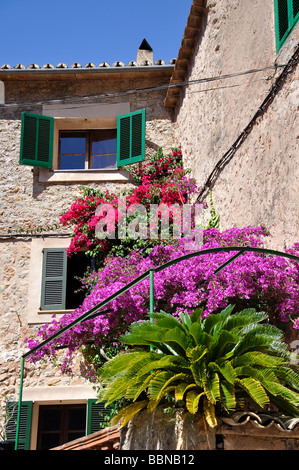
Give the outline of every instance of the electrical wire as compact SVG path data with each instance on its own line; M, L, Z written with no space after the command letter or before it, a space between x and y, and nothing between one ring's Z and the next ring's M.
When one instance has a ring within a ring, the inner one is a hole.
M223 80L239 77L262 72L269 70L276 70L280 68L285 68L287 64L275 64L259 68L250 69L242 72L238 72L210 77L191 80L175 83L168 83L168 84L144 88L137 88L115 93L116 92L94 93L86 95L79 95L49 100L21 103L8 102L0 105L0 108L14 107L35 106L45 104L75 103L76 102L89 101L90 99L105 98L113 98L127 96L134 94L148 93L176 88L181 88L197 84L206 83Z
M210 190L214 187L215 183L224 167L230 162L237 151L250 133L258 118L269 105L276 95L279 87L293 68L294 66L298 64L299 50L299 45L288 62L284 67L283 70L277 78L270 90L250 121L238 137L217 163L207 179L204 185L200 191L197 198L196 202L203 202Z

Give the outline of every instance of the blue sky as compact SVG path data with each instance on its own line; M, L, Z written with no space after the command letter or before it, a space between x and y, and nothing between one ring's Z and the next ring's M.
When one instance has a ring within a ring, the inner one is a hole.
M78 62L83 66L89 62L93 62L97 67L103 60L111 64L119 60L126 64L131 60L136 60L137 49L145 37L154 51L154 60L163 59L166 63L177 56L191 6L193 0L151 0L147 2L140 0L116 0L112 1L100 0L0 0L0 16L1 20L0 35L0 66L7 64L14 66L19 63L27 66L34 62L41 66L47 63L56 64L63 62L69 66L74 62Z

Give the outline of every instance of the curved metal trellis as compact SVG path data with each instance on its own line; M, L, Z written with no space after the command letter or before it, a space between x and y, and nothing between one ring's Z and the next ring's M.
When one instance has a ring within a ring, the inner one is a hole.
M21 370L19 396L17 422L15 448L17 451L19 437L22 397L24 373L24 365L25 359L76 325L82 322L93 318L104 313L101 309L128 290L148 277L150 280L150 289L149 310L150 314L154 312L154 273L159 272L182 261L204 255L225 252L238 252L215 270L214 274L218 273L240 256L247 252L253 252L257 253L283 257L295 261L299 262L299 256L274 250L248 246L242 247L233 247L224 247L212 248L198 251L187 254L167 262L162 265L155 268L151 268L119 290L70 323L35 347L23 354L21 358Z

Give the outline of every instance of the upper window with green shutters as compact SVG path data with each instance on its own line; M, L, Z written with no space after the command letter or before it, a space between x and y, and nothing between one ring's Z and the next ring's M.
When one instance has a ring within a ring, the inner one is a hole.
M145 109L114 118L102 119L62 119L27 113L22 114L21 140L20 147L20 164L35 166L48 169L64 171L89 170L112 170L145 160Z
M277 52L278 52L295 26L298 22L299 18L299 0L274 0L275 20L276 42L276 48Z

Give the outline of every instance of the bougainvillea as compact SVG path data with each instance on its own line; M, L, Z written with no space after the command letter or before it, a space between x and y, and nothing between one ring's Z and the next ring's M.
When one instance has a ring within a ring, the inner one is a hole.
M84 248L90 256L97 257L102 261L110 250L124 255L139 246L132 237L111 236L112 231L117 231L118 224L123 221L124 225L132 219L132 215L127 212L128 208L137 205L143 205L147 212L152 204L171 206L176 204L180 206L188 203L191 195L195 194L198 190L195 179L188 177L189 171L183 168L181 149L173 149L169 155L164 155L160 148L157 153L150 158L148 162L129 170L136 185L133 189L117 195L108 191L103 192L96 190L82 187L83 195L75 201L67 212L60 217L60 221L63 226L69 225L73 227L72 241L66 252L70 257ZM104 205L109 205L112 209L113 220L105 228L107 236L103 239L98 238L96 229L99 222L111 214L104 211L99 213L99 208ZM145 241L141 244L143 248L157 244L147 236ZM192 214L194 227L195 210ZM119 250L120 246L128 249Z
M215 275L215 270L234 255L235 251L215 253L189 258L154 274L154 289L155 309L171 313L177 315L181 312L191 312L198 306L204 306L203 316L222 310L229 304L235 304L238 310L247 306L253 306L266 312L273 324L277 325L283 322L292 321L294 326L298 328L299 307L299 263L279 256L272 256L248 251ZM101 270L90 275L83 282L90 292L81 306L72 313L64 316L59 321L54 317L52 322L42 328L34 340L28 340L28 347L33 347L101 302L152 267L156 267L198 249L185 244L183 237L174 244L164 245L156 245L148 256L144 257L141 251L135 250L126 257L109 257ZM78 324L74 328L39 350L30 360L37 360L43 357L54 357L57 345L66 347L68 352L63 367L66 371L74 352L91 340L100 348L117 341L118 336L125 331L130 323L146 318L149 311L149 279L147 278L109 303L109 312ZM203 243L200 250L219 247L240 246L263 247L263 238L269 235L263 227L246 227L242 229L235 228L221 232L215 228L203 229ZM299 244L295 244L289 252L299 257Z

